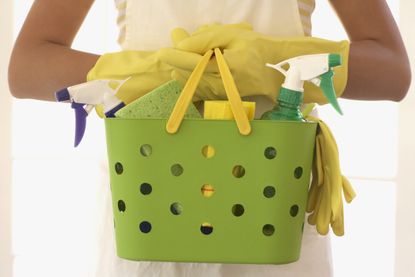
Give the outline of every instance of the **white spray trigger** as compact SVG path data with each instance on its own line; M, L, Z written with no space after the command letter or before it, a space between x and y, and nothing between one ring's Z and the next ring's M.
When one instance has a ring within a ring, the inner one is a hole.
M286 61L276 64L274 64L266 63L266 66L273 68L277 70L282 73L286 78L287 76L287 71L282 68L283 65L288 63Z

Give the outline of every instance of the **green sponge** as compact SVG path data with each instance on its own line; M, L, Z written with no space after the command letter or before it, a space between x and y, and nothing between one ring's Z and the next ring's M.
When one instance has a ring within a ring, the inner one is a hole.
M122 118L138 119L143 118L169 118L172 111L182 90L182 86L175 79L164 84L141 97L137 99L115 113L115 117ZM184 118L202 118L196 107L191 102L185 114Z

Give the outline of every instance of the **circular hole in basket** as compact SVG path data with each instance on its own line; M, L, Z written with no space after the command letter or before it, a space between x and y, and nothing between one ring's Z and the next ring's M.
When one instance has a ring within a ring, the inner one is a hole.
M120 162L116 162L118 163L115 163L115 170L118 175L122 174L123 172L123 167L121 163Z
M212 233L213 232L213 228L212 224L208 223L203 223L200 228L200 230L203 234L208 235Z
M233 177L239 178L243 177L245 174L245 168L243 166L239 165L238 165L233 168L232 173L235 176Z
M175 164L171 166L171 171L172 175L177 176L179 176L183 174L183 167L179 164Z
M149 195L152 191L152 187L151 185L147 183L144 183L140 185L140 192L144 195Z
M242 216L244 213L244 209L243 205L239 204L235 204L234 206L233 204L232 211L233 215L237 217Z
M147 221L142 221L139 226L140 231L144 233L148 233L150 232L152 228L151 224Z
M208 198L213 196L213 195L215 191L214 187L211 185L209 184L205 184L201 187L201 191L203 196Z
M213 146L209 145L205 145L202 149L202 155L206 158L212 158L215 154L215 148L214 150Z
M123 213L123 211L124 213L126 209L126 205L124 201L123 200L119 200L118 203L118 210Z
M275 196L276 192L276 191L275 187L271 186L266 186L263 191L263 195L267 198L271 198Z
M292 217L296 217L299 211L299 207L298 205L294 205L292 206L291 206L290 210L290 214Z
M276 157L277 153L276 149L273 147L267 147L264 152L264 156L268 159L274 159Z
M180 215L182 213L183 209L183 208L181 204L177 202L176 202L172 204L171 203L170 210L172 213L172 214L176 215Z
M303 172L303 168L302 167L298 167L294 170L294 174L295 178L300 179L302 176Z
M147 144L145 144L140 147L140 152L142 156L147 157L151 155L152 153L152 149L151 145Z
M275 230L274 226L270 224L267 224L263 226L263 230L262 230L264 235L269 236L273 235L275 231Z

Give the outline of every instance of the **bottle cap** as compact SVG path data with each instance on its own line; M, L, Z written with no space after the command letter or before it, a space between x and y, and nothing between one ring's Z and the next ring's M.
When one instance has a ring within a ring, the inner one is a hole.
M288 103L292 105L299 106L303 101L303 92L292 90L282 87L279 94L278 99L279 102L283 102Z

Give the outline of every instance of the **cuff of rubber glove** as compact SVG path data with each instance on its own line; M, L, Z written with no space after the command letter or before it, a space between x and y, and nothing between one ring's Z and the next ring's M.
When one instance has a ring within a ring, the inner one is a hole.
M346 87L348 78L348 64L349 56L350 42L346 40L335 42L335 49L331 49L330 52L340 54L342 58L342 64L339 66L334 68L334 74L333 79L334 87L336 94L338 98L342 95ZM309 82L304 82L304 89L305 92L304 97L304 103L317 103L321 105L329 103L328 101L319 87L317 87Z
M101 56L96 63L92 69L88 72L86 77L86 81L90 81L94 80L99 79L97 74L96 71L97 64L100 62L102 56ZM105 117L104 110L102 105L96 105L95 108L95 110L97 114L100 118L104 118Z

